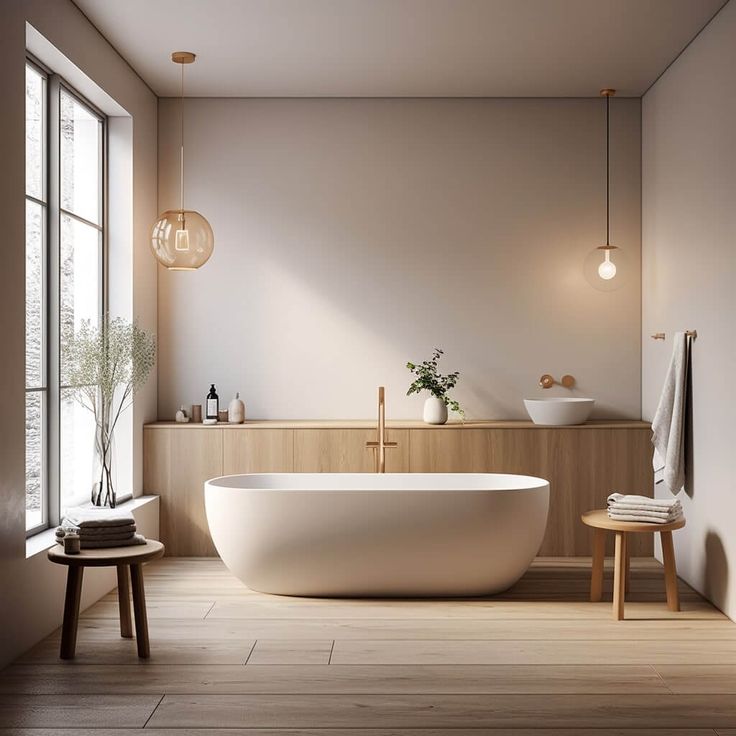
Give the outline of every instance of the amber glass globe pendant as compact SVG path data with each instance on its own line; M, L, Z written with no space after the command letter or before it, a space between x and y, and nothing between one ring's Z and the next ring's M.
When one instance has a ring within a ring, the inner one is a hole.
M174 52L171 57L173 62L181 65L180 128L180 203L179 209L165 211L159 216L152 229L151 238L151 248L156 259L169 270L195 270L205 264L212 254L214 247L214 237L212 229L206 218L196 211L184 209L184 118L183 109L184 87L184 66L195 61L195 54L188 52Z

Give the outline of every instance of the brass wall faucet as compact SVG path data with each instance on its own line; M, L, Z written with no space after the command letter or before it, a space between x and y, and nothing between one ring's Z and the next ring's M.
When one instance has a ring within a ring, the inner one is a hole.
M543 374L539 381L539 385L546 390L556 384L561 385L567 389L574 387L576 380L573 376L568 374L563 376L559 382L554 379L550 374Z
M385 388L382 386L378 388L378 440L366 442L366 447L374 450L376 458L376 473L385 473L385 452L386 448L393 448L398 446L398 443L387 441L386 435L385 418Z

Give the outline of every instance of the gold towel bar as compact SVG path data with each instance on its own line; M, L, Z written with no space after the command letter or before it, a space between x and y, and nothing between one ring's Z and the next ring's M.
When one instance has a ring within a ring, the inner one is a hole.
M652 339L659 340L666 340L666 333L659 332L651 335ZM697 330L687 330L685 333L686 336L694 339L697 338Z

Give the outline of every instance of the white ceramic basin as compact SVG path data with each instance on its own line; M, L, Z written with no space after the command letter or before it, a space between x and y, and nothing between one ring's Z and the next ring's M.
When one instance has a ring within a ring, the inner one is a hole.
M588 418L595 404L594 399L582 398L561 398L527 399L523 401L530 417L535 424L548 426L575 425L584 423Z

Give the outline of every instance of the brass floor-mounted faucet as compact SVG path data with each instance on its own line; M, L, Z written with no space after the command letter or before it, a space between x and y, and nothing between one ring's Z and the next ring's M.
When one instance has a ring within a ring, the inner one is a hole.
M385 388L382 386L378 388L378 441L366 442L366 447L374 450L376 458L376 473L385 473L386 458L385 453L386 448L394 448L398 446L398 442L387 442L385 422Z

